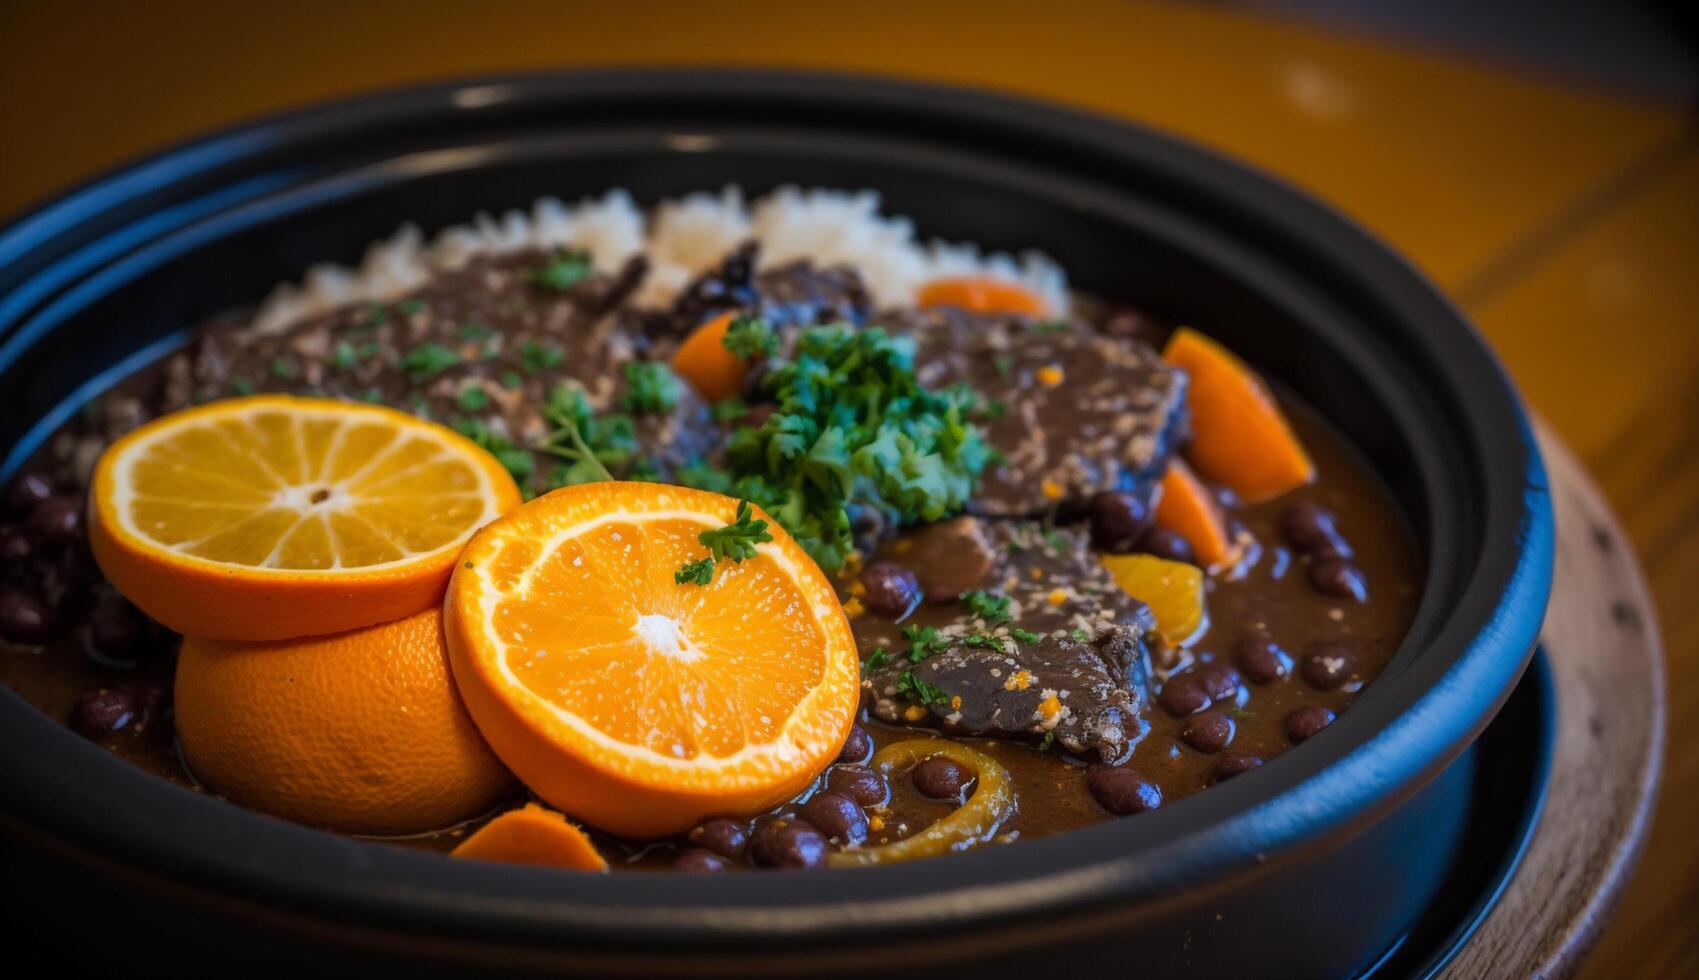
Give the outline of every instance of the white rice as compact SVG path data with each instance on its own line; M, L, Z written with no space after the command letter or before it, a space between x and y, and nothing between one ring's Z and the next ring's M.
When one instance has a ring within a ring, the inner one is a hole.
M856 267L879 308L912 304L918 289L932 279L950 276L987 276L1022 284L1040 296L1047 315L1063 315L1069 308L1066 278L1058 264L1038 251L981 255L976 245L935 240L922 245L909 218L881 215L877 192L784 187L750 204L739 187L729 186L718 192L699 192L659 203L649 221L627 192L618 189L568 205L556 198L541 198L527 212L514 210L497 217L481 212L469 223L445 228L428 244L418 227L406 224L387 240L372 244L357 269L324 264L310 268L301 284L280 285L261 306L252 325L261 333L279 332L299 320L351 303L392 301L424 284L433 271L457 269L474 257L533 248L587 250L597 271L613 272L641 251L651 266L634 302L647 307L664 307L693 278L713 267L733 248L752 239L759 242L762 268L805 259L822 266L842 264Z

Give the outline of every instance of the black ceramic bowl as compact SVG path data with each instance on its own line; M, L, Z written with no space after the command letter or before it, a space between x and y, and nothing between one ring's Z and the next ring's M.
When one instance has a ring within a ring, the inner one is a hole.
M1320 408L1368 457L1418 528L1429 568L1421 608L1396 660L1335 726L1257 771L1157 812L1072 833L915 864L866 870L706 877L624 874L602 877L466 862L307 830L173 787L81 740L10 693L0 695L0 809L8 826L7 866L40 882L19 902L44 935L81 908L104 939L74 947L157 964L199 962L240 945L243 970L321 963L755 975L913 969L950 973L1017 967L1301 977L1351 975L1390 948L1429 898L1466 832L1467 773L1448 767L1494 715L1527 663L1548 595L1553 533L1543 470L1521 408L1494 359L1445 299L1385 247L1327 209L1238 165L1130 125L983 94L846 78L788 74L635 72L513 77L414 89L308 110L181 147L92 183L14 222L0 236L0 448L11 471L46 431L114 376L167 348L202 317L255 300L314 261L349 261L404 220L435 228L477 212L624 186L643 200L734 181L755 192L784 182L881 190L888 210L914 217L923 232L1003 248L1038 246L1060 260L1079 287L1207 328Z

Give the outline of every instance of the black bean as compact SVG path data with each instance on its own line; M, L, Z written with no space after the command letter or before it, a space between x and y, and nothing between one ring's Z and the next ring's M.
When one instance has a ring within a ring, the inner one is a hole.
M1121 553L1133 551L1150 527L1150 506L1143 496L1128 492L1109 491L1095 494L1089 502L1089 524L1093 547L1102 552Z
M731 866L724 857L710 851L701 849L689 849L680 854L673 862L672 866L674 870L690 873L708 873L724 871Z
M1160 807L1162 800L1161 791L1155 784L1141 777L1136 771L1129 768L1094 765L1087 769L1086 780L1088 790L1099 805L1112 815L1122 816L1145 812Z
M975 775L964 766L945 756L934 756L916 765L911 773L911 778L916 789L923 795L935 799L964 800L968 794L967 789L975 780Z
M828 770L826 788L830 792L845 796L864 806L875 806L884 804L890 797L889 785L881 774L864 765L837 765Z
M832 793L820 793L808 800L799 811L799 815L830 839L843 844L860 843L866 839L868 831L867 817L862 807L848 797Z
M872 738L863 726L854 724L840 751L837 761L841 763L859 764L864 763L869 759L873 751Z
M1235 723L1221 711L1206 711L1189 719L1181 732L1181 737L1193 748L1201 752L1212 754L1220 751L1231 742L1235 733Z
M1195 666L1192 670L1206 695L1214 702L1236 699L1242 684L1241 676L1237 670L1227 664L1217 661L1206 661Z
M1292 743L1297 744L1304 742L1332 723L1336 718L1334 711L1322 706L1309 706L1297 710L1288 716L1285 726L1288 737Z
M1211 773L1211 781L1218 783L1263 765L1262 759L1254 755L1239 753L1229 753L1219 757Z
M69 719L70 727L87 738L98 740L116 735L134 722L138 712L137 698L132 692L120 689L102 689L82 695L74 705Z
M133 605L115 593L105 593L97 600L89 614L87 625L89 641L99 654L118 659L128 659L145 652L152 633L151 624Z
M725 818L711 818L691 830L686 837L691 843L725 858L735 860L744 853L748 842L748 832L743 822Z
M1208 708L1212 700L1194 673L1188 671L1169 678L1163 685L1156 700L1174 717L1185 717Z
M1292 661L1287 652L1271 639L1262 634L1248 634L1238 641L1234 649L1235 662L1245 677L1254 684L1268 684L1288 675L1292 668Z
M0 637L14 643L34 645L44 643L51 637L54 623L51 611L42 601L27 593L14 590L0 592Z
M53 497L56 491L55 483L49 475L38 471L22 473L14 480L7 493L7 507L10 512L20 517L25 517L34 511L36 507Z
M28 559L32 553L33 549L28 537L19 530L5 530L0 532L0 562L21 562Z
M907 617L925 598L918 577L911 569L892 561L875 561L862 570L859 580L865 591L862 597L863 605L874 614L893 620Z
M1308 582L1315 591L1334 598L1350 599L1361 604L1367 600L1367 588L1365 576L1356 566L1341 560L1311 561L1307 571Z
M1141 537L1136 550L1169 560L1183 562L1196 565L1197 561L1195 553L1190 544L1180 535L1165 528L1153 527Z
M816 867L824 863L828 848L826 840L817 829L808 823L797 819L780 817L759 822L751 838L749 849L752 862L758 867L771 868L803 868Z
M1284 511L1281 522L1282 533L1287 543L1300 553L1308 554L1331 540L1339 537L1336 526L1336 516L1332 510L1315 503L1306 501L1293 504Z
M1311 644L1306 648L1301 670L1303 678L1310 686L1320 690L1334 690L1344 685L1357 670L1357 657L1351 644L1337 641L1323 641Z
M134 726L139 731L144 729L160 716L171 699L171 691L164 683L147 681L124 683L118 688L130 694L136 699L137 708Z
M60 547L74 542L81 536L83 523L83 508L80 500L72 497L54 497L38 506L28 519L27 526L34 543L44 547Z

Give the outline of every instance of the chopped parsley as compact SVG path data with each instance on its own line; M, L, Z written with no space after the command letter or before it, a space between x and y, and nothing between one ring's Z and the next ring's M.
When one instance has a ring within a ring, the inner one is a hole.
M778 405L759 427L741 426L728 441L726 455L738 495L752 499L784 526L825 571L836 571L854 546L846 508L851 501L878 510L899 525L941 519L962 509L991 455L982 432L970 420L960 391L931 391L920 385L913 366L913 339L892 337L879 328L856 329L840 325L808 328L798 335L794 360L777 364L761 381L761 390Z
M876 670L886 665L892 659L891 655L883 646L874 648L862 665L864 673Z
M738 421L749 414L749 406L739 397L735 395L715 403L711 406L710 413L714 421L722 423L730 423Z
M903 695L923 705L948 702L949 698L946 692L935 685L916 676L913 671L904 671L898 677L894 686L897 693Z
M299 365L291 358L286 356L277 356L271 361L270 371L273 376L282 380L292 380L298 377L300 373Z
M465 412L478 412L484 410L489 404L489 394L475 383L468 383L459 390L456 397L457 404Z
M708 558L686 563L675 574L675 581L679 584L692 583L703 587L711 582L715 562L728 560L737 563L756 555L758 544L772 541L773 537L765 520L754 519L748 499L739 499L733 522L720 528L701 532L697 540L711 551Z
M365 333L373 331L386 324L388 320L388 310L380 303L372 303L366 308L362 317L351 325L351 329L359 333Z
M628 386L621 399L621 408L633 414L665 414L671 412L680 398L680 382L667 363L652 361L631 361L622 369Z
M760 318L744 316L734 319L727 328L722 340L723 346L732 353L746 360L773 356L778 350L778 338L769 325Z
M232 391L239 396L244 396L252 394L255 390L254 384L248 379L241 375L233 375L229 377L229 383Z
M732 488L733 479L723 470L702 460L693 460L679 468L675 474L675 482L687 486L722 494L729 494Z
M1000 596L980 589L963 594L962 600L971 614L992 625L1009 622L1012 618L1009 609L1011 599L1007 596Z
M1056 739L1055 731L1046 731L1037 744L1037 750L1041 752L1048 750L1054 743Z
M591 408L583 388L575 383L561 383L551 388L542 414L551 428L550 434L537 449L565 460L564 464L553 467L548 474L549 488L614 479L609 468L627 464L637 452L634 423L629 416L620 414L598 416Z
M1089 637L1085 630L1081 628L1075 628L1070 635L1074 641L1083 643L1088 641Z
M565 353L558 345L541 343L535 340L527 340L521 346L519 351L521 364L529 374L557 367L564 359Z
M402 359L402 366L409 379L415 383L427 380L460 363L460 357L456 352L440 344L434 343L426 343L409 350Z
M468 321L458 325L457 334L461 340L471 342L484 340L494 336L493 329L482 323L474 321Z
M416 298L412 298L399 302L396 306L396 310L401 314L410 316L424 311L427 307L425 302L421 299Z
M1029 643L1033 643L1040 642L1043 638L1041 634L1018 627L1013 627L1008 631L1010 635L1020 642Z
M464 436L493 455L512 476L516 482L523 486L530 480L535 470L536 460L532 453L493 431L483 420L468 418L456 419L453 427Z
M523 384L523 380L520 374L512 369L503 370L499 378L501 385L505 388L512 390L520 388Z
M941 640L935 627L920 625L911 625L902 630L902 636L912 644L907 655L911 662L919 663L931 655L940 651L948 645L948 640Z
M528 274L529 280L535 285L548 291L563 292L590 275L592 270L589 253L580 251L561 253L545 264L531 269Z

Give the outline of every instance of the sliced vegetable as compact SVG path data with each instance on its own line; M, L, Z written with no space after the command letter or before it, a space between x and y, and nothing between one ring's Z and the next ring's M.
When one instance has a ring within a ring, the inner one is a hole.
M1188 645L1206 626L1208 621L1202 570L1188 563L1167 560L1148 554L1114 554L1102 556L1101 561L1124 591L1149 606L1156 620L1158 631L1170 646L1176 647Z
M724 343L726 332L736 317L736 313L727 311L700 324L682 343L674 356L672 364L675 373L686 380L708 401L715 402L732 397L740 392L748 369L746 360L729 350Z
M917 304L922 308L946 306L984 314L1010 313L1036 316L1043 313L1043 304L1039 296L1032 291L1018 284L987 277L958 277L932 280L921 288Z
M1161 483L1161 491L1154 517L1155 524L1178 534L1188 542L1205 567L1213 568L1230 564L1236 559L1236 549L1228 533L1224 518L1216 501L1198 478L1181 459L1170 460Z
M834 852L828 858L828 865L841 867L874 865L925 858L962 850L985 842L994 837L1014 808L1015 796L1007 769L987 755L960 743L938 739L913 739L891 745L874 755L870 765L888 779L894 770L909 769L933 757L944 756L974 771L978 780L972 796L959 808L912 837L884 845Z
M572 824L562 814L528 802L523 808L501 814L473 834L451 852L452 857L605 872L609 866L582 830Z
M1290 427L1271 392L1250 367L1223 346L1191 328L1181 328L1172 335L1164 351L1164 359L1189 374L1188 399L1194 437L1187 456L1204 476L1226 485L1247 502L1259 502L1273 498L1312 481L1316 471L1301 442Z

